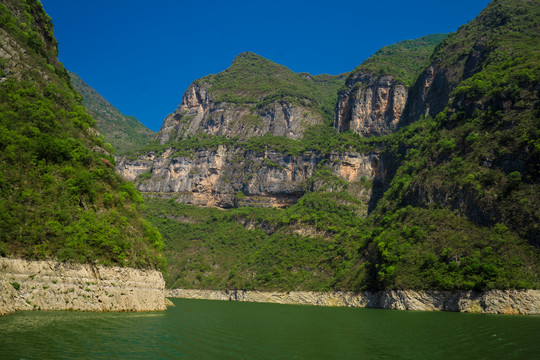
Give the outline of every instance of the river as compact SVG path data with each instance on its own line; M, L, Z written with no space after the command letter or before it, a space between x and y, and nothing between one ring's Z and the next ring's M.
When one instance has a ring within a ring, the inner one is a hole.
M377 309L324 307L200 300L172 299L176 306L164 312L144 313L101 313L36 311L32 312L20 312L0 318L0 359L267 359L535 359L540 353L540 316L523 316L383 310Z

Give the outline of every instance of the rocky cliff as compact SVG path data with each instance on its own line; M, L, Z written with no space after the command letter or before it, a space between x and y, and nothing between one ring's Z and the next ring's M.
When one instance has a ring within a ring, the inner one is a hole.
M293 102L288 99L281 99L253 109L253 104L248 103L216 102L208 92L205 84L192 84L185 93L178 109L173 113L167 116L156 138L161 144L181 139L187 136L202 133L210 135L218 135L230 137L241 137L260 136L264 134L269 134L296 139L300 138L307 127L323 123L322 115L308 106Z
M367 137L384 135L394 132L400 122L407 103L409 88L428 63L430 56L437 45L446 38L447 34L434 34L411 40L405 40L382 48L352 71L346 80L345 88L340 91L334 118L334 126L339 132L350 131Z
M351 183L357 182L363 178L383 182L386 174L381 156L376 153L361 154L352 152L344 153L332 153L324 155L313 152L295 155L269 150L260 153L233 146L218 146L217 149L207 149L195 151L188 156L175 155L174 150L169 149L160 154L152 152L135 159L123 158L117 163L117 169L124 178L135 182L141 192L178 195L181 201L192 204L227 208L245 205L252 206L272 206L283 207L293 204L307 189L307 180L313 175L319 164L325 163L334 174Z
M446 70L438 67L437 64L432 64L422 72L413 86L409 89L410 98L406 105L401 121L403 125L416 121L421 116L435 115L442 111L447 104L449 95L451 91L459 81L454 79L451 84Z
M381 184L394 169L383 162L379 152L374 151L322 152L304 145L304 152L292 155L284 151L250 151L236 145L236 141L245 142L254 137L270 136L287 138L302 141L311 129L325 126L330 130L332 118L335 126L330 132L351 132L367 137L389 134L397 128L407 101L407 87L421 69L433 49L446 35L432 35L414 40L408 40L383 48L350 74L313 76L303 73L296 74L284 67L252 53L243 53L237 56L228 70L197 80L187 89L177 110L166 118L155 139L163 146L159 150L119 159L117 169L127 179L135 181L139 190L145 192L175 194L182 201L193 204L226 207L234 207L239 205L286 206L295 202L305 191L305 184L319 164L326 163L337 176L353 183L363 177ZM197 140L222 139L209 146ZM329 131L316 141L328 141ZM188 148L189 155L185 156L179 148Z
M302 142L311 129L328 128L323 138L313 140L317 135L311 137L314 143L328 141L328 134L336 132L330 128L339 88L343 86L345 76L297 74L284 67L252 53L242 53L236 58L230 68L220 73L197 80L187 89L177 110L166 118L155 139L162 146L138 155L118 158L117 169L126 179L134 181L140 191L168 196L175 196L181 201L192 204L216 206L225 208L245 205L283 207L293 204L306 190L306 183L320 164L329 167L333 173L345 181L356 182L362 178L383 183L388 172L378 151L358 152L351 147L350 151L333 151L330 146L322 152L316 143L315 147L306 146ZM366 136L387 133L395 128L406 101L406 86L394 81L393 77L359 73L349 78L347 85L349 92L340 99L339 114L336 126L342 131L354 128L356 132ZM280 148L269 150L264 142L284 142L282 138L298 141L292 145L304 149L291 152ZM260 138L258 151L252 151L248 143L252 138Z
M129 268L97 266L88 264L69 264L52 261L31 261L18 259L0 258L0 315L20 310L68 310L91 311L150 311L165 310L164 281L160 271L154 270L144 270Z
M356 293L348 292L331 292L327 293L294 291L286 293L280 292L270 292L225 290L221 291L203 290L174 289L166 292L168 297L235 301L328 306L357 307L392 309L400 310L443 311L501 314L523 314L536 315L540 314L540 291L532 290L513 290L505 291L497 290L484 292L464 291L453 292L435 291L416 291L404 290Z
M366 137L384 135L392 132L396 129L406 104L407 96L407 89L405 85L396 82L392 76L380 76L369 74L355 74L347 79L347 90L339 92L339 98L337 106L334 126L339 132L352 131Z

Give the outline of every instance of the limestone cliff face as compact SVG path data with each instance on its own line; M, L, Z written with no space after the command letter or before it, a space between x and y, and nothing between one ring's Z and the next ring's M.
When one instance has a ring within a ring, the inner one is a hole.
M18 259L0 258L0 316L18 310L61 310L100 311L148 311L165 310L164 281L161 273L156 270L146 270L127 268L61 263L53 261L30 261Z
M334 124L338 131L343 132L349 130L367 137L387 134L395 130L398 124L406 104L407 98L407 89L405 85L395 82L392 76L379 76L367 73L361 73L352 75L346 82L347 89L340 92L336 111Z
M452 82L449 78L448 70L440 67L436 64L432 64L422 72L413 86L409 89L409 99L403 112L401 123L405 125L417 120L421 116L436 115L447 105L450 93L456 85L456 81Z
M228 146L220 146L214 150L198 150L190 156L176 156L171 148L161 154L151 153L143 155L136 159L122 158L117 162L117 169L124 178L134 182L141 192L153 192L179 196L182 201L193 204L228 208L240 205L265 206L284 206L291 205L304 193L307 179L312 176L318 164L324 161L335 175L349 182L358 182L362 177L383 182L386 175L382 158L378 153L360 154L356 153L332 154L324 156L311 152L300 155L294 155L268 150L261 154L238 147Z
M326 293L293 291L288 293L230 290L215 291L211 290L200 290L174 289L167 292L167 297L255 302L328 306L357 307L377 308L405 310L467 312L474 313L513 314L528 314L535 315L540 314L540 291L534 290L494 290L485 292L465 291L450 292L446 291L418 291L402 290L354 293L350 292L332 292Z
M308 106L308 100L304 101L305 105L282 98L263 105L259 105L221 101L214 100L208 90L209 84L194 82L184 94L180 105L175 112L167 116L156 138L162 144L171 141L181 140L187 136L202 133L210 135L217 135L243 138L268 134L296 139L301 138L305 129L310 126L324 123L322 115Z

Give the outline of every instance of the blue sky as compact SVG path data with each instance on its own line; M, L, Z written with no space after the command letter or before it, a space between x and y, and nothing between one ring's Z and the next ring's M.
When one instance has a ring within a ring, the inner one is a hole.
M381 47L403 40L417 38L427 34L451 32L476 17L490 0L347 1L293 1L240 1L106 0L79 1L67 0L41 0L46 11L53 19L56 37L59 42L60 59L68 69L77 73L91 86L125 114L134 116L155 132L159 129L166 115L174 111L180 103L182 94L193 80L226 69L239 52L251 51L286 66L296 72L339 74L353 69Z

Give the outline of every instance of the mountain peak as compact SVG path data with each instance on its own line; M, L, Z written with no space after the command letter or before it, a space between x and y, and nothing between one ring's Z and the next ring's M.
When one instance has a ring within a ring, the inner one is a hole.
M238 62L251 61L269 61L269 60L259 55L249 51L244 51L246 52L239 53L235 58L233 61L233 65L234 64Z
M239 54L235 57L232 63L230 68L234 68L256 67L264 66L277 67L283 67L283 66L252 52L247 51Z

